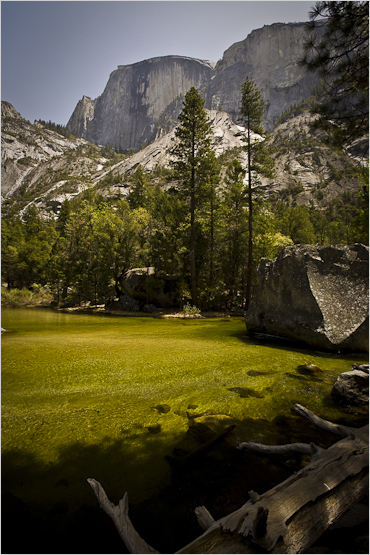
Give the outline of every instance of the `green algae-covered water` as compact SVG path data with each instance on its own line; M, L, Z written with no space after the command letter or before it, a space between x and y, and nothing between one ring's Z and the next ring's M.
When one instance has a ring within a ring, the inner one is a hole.
M43 511L57 502L67 503L69 510L76 510L83 504L97 503L85 478L93 477L102 483L111 499L116 502L127 490L131 502L137 503L150 496L167 482L170 470L165 458L190 426L186 412L201 413L208 410L241 419L251 419L257 424L247 441L264 441L264 423L273 421L277 416L290 414L290 405L299 402L326 419L356 419L359 413L354 409L338 409L330 402L330 392L338 374L351 369L353 363L368 362L364 356L329 354L300 349L292 344L267 343L249 338L242 318L190 320L74 314L30 308L2 310L2 327L8 331L2 335L2 460L3 490L9 491L37 510ZM323 374L312 378L299 371L298 366L313 363L323 370ZM164 412L158 405L167 405Z

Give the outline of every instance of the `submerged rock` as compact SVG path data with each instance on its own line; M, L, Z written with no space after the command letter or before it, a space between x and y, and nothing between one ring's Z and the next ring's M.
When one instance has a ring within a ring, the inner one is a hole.
M248 375L253 377L265 375L270 375L274 373L275 372L269 371L258 371L252 370L247 372Z
M234 388L228 388L228 390L239 394L241 398L253 397L260 398L264 398L263 394L251 388L241 387L236 387Z
M160 432L161 430L161 424L155 424L157 425L149 426L147 427L148 431L153 434L156 434Z
M313 364L308 364L306 365L301 365L297 367L297 372L303 376L308 376L306 377L314 381L323 381L323 377L324 373L323 372L320 368Z
M167 404L159 404L154 407L159 413L163 413L164 414L170 412L171 409L169 405Z
M313 364L309 364L305 365L300 365L297 367L297 371L303 374L312 375L318 374L323 372L319 367Z
M298 245L285 247L275 260L262 259L258 269L258 286L245 317L246 325L250 333L265 333L306 343L314 347L328 350L367 351L369 347L369 309L368 278L369 248L361 244L329 246Z

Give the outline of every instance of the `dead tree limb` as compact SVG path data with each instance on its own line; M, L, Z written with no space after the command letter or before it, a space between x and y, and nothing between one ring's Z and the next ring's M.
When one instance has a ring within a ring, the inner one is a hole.
M301 405L295 405L294 411L320 427L343 437L326 450L317 448L320 457L264 494L260 495L253 491L249 492L250 500L236 511L216 521L212 517L205 507L196 508L196 515L201 526L206 532L181 549L176 553L260 553L261 549L271 553L304 553L312 544L316 542L326 529L335 522L368 492L369 426L358 429L335 425L318 417ZM128 516L127 492L117 506L110 502L100 484L94 480L89 479L100 505L113 520L130 553L158 553L145 542L136 532ZM307 446L312 450L312 445L298 444Z
M281 445L265 445L252 442L243 442L236 447L241 450L248 450L260 453L266 455L283 455L290 456L298 453L310 455L311 459L311 462L319 458L325 450L317 446L313 443L308 444L306 443L296 443Z
M136 554L152 554L159 553L144 541L136 531L128 515L128 496L127 491L117 505L114 505L109 499L100 483L93 479L87 479L97 498L100 506L108 515L113 521L117 529L120 536L124 542L129 552Z
M205 533L177 552L180 553L259 553L262 548L271 553L302 553L319 538L326 529L343 515L348 509L362 498L368 492L368 426L355 431L355 439L345 437L323 452L320 459L309 464L300 471L264 494L255 497L256 501L250 500L238 510L215 522Z
M200 506L195 509L195 513L198 523L203 530L208 530L215 522L214 518L213 518L209 512L204 506Z
M319 417L312 412L306 408L299 404L296 404L290 408L293 412L308 419L314 424L324 430L343 437L353 437L353 435L356 430L356 428L349 427L336 424L323 419Z

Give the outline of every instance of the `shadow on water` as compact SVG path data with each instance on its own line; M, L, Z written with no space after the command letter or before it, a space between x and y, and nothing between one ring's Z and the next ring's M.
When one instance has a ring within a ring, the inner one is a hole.
M104 438L99 445L89 445L78 443L60 449L56 462L41 461L32 454L22 451L9 451L2 454L2 553L126 553L125 549L111 521L99 507L93 491L87 482L87 478L94 478L101 482L112 502L117 503L126 490L130 491L126 470L135 468L140 481L140 472L145 479L145 471L152 472L150 458L137 453L121 440L112 442L109 438ZM148 431L148 439L155 461L156 451L163 451L162 438L151 435Z
M328 351L321 351L307 345L307 343L301 342L286 338L267 334L251 333L250 334L246 329L244 333L234 333L230 336L236 337L246 344L251 346L252 345L272 348L286 351L287 350L295 352L302 352L302 354L309 354L324 358L343 358L343 353ZM364 356L364 353L359 353L360 356Z
M151 471L152 461L148 454L144 457L126 448L123 440L112 442L107 438L98 445L74 444L60 450L58 459L54 464L42 462L26 452L14 451L5 452L2 459L2 553L128 553L110 519L101 509L86 479L92 477L100 481L112 502L117 503L126 490L130 493L130 485L125 478L125 469L132 466L143 478ZM195 519L194 508L205 505L216 520L238 508L248 499L248 492L252 489L260 494L275 486L303 466L300 456L289 460L281 456L269 457L238 450L229 442L224 440L176 470L168 466L168 476L149 498L139 503L130 505L130 517L141 536L161 553L173 553L199 535L201 531ZM318 431L316 427L294 415L278 416L273 422L248 418L239 423L244 441L258 441L270 436L279 444L295 441L312 441L325 448L338 440L330 434ZM161 433L149 437L154 450L161 449ZM182 434L176 439L181 443L189 434ZM173 454L178 444L174 441Z

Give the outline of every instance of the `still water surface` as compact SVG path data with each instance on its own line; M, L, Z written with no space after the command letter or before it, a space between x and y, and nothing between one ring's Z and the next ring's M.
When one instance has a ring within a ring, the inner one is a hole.
M330 400L330 391L339 373L350 370L353 362L367 362L360 356L322 353L298 348L292 344L265 343L248 338L243 318L194 320L123 317L61 313L46 309L2 309L2 327L8 330L2 337L2 460L3 488L41 510L56 501L66 501L70 509L77 508L83 503L96 503L85 478L94 477L102 483L111 499L116 502L127 489L131 502L139 502L154 493L168 478L169 468L164 458L182 437L190 425L186 415L189 405L197 405L196 413L210 410L242 420L248 418L256 422L257 435L245 439L249 441L263 440L263 421L271 421L278 415L290 414L290 405L299 402L326 419L357 418L356 409L336 409ZM315 364L323 370L323 377L311 379L296 369L302 364ZM252 388L258 396L241 397L230 388ZM170 411L162 414L154 407L160 404L169 405Z

